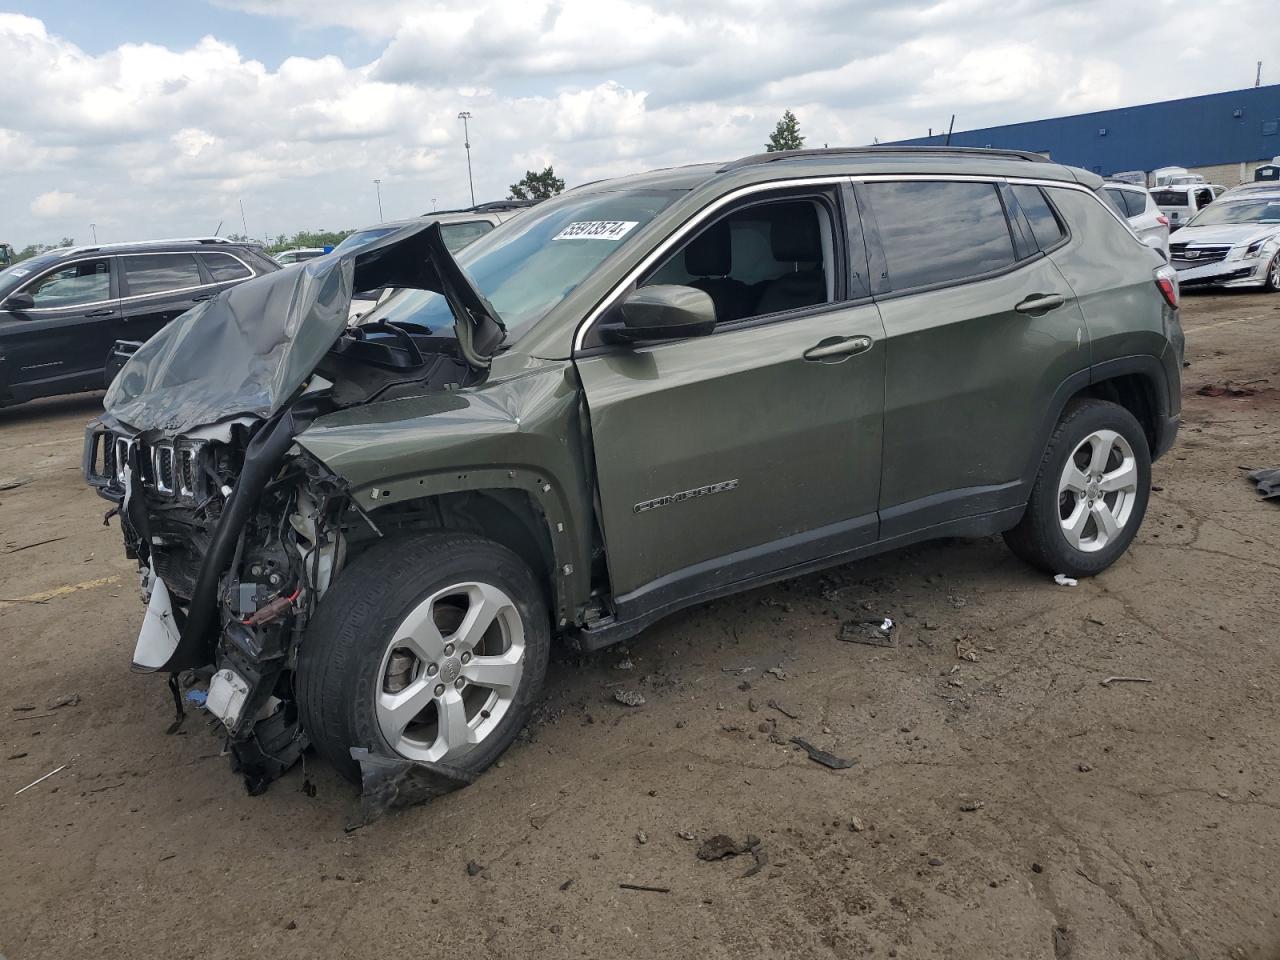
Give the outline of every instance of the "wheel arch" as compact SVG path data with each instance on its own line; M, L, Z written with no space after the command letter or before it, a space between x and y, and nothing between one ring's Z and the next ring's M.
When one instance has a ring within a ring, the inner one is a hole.
M527 563L544 590L548 608L552 613L552 629L559 630L581 622L581 613L589 593L589 564L579 561L578 532L562 499L562 487L542 471L486 468L397 479L373 485L355 494L356 500L367 512L384 537L430 531L457 531L479 535L505 546Z

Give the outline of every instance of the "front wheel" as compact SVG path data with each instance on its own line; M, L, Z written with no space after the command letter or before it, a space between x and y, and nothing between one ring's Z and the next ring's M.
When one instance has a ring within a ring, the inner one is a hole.
M550 646L550 625L543 594L527 565L502 545L468 534L445 533L377 544L351 564L324 597L304 637L298 661L298 699L304 728L318 751L352 782L360 782L360 768L350 755L351 747L365 747L378 756L449 765L475 775L493 763L527 722L544 677Z
M1005 534L1006 543L1020 558L1047 572L1077 577L1095 575L1110 566L1129 546L1143 520L1149 496L1151 462L1147 439L1137 420L1127 409L1110 402L1090 398L1068 408L1049 442L1023 518L1016 527Z
M1268 269L1263 289L1268 292L1275 293L1280 293L1280 252L1278 252L1271 261Z

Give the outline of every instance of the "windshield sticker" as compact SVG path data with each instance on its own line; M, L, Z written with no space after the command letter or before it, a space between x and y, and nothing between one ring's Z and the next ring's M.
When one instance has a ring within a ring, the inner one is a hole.
M569 223L551 240L555 241L559 240L582 239L614 241L619 240L639 224L635 221L582 221Z
M11 276L18 277L23 277L29 274L30 270L26 268L16 267L11 272Z

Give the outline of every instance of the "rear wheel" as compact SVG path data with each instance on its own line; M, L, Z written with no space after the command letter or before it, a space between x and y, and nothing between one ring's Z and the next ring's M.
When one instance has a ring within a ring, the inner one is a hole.
M1145 516L1150 484L1150 453L1143 429L1129 411L1114 403L1090 399L1072 405L1064 415L1050 441L1024 515L1018 526L1004 535L1007 543L1016 555L1042 570L1078 577L1095 575L1110 566L1128 547Z
M366 747L373 754L419 762L444 763L477 774L497 759L526 722L544 677L550 643L549 621L541 590L526 564L500 544L466 534L439 534L376 545L346 569L319 606L301 648L298 667L299 703L304 727L318 751L353 782L360 782L359 765L349 756L351 747Z

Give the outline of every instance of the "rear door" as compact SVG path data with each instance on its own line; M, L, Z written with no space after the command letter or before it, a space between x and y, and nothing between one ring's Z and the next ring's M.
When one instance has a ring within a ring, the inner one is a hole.
M1071 287L1045 252L1066 241L1066 230L1036 187L1006 187L994 181L913 180L862 182L857 188L877 280L877 301L887 334L883 472L880 498L881 538L888 539L934 525L1020 506L1029 494L1027 467L1033 461L1051 395L1069 376L1088 367L1090 342Z
M589 406L603 528L619 615L630 616L778 569L840 553L875 540L884 380L884 332L866 280L865 252L847 183L831 187L755 195L703 227L640 278L640 284L671 283L700 288L713 298L721 321L713 334L684 340L613 346L591 338L575 360Z
M123 254L119 256L122 278L122 316L117 339L146 341L170 321L191 307L197 301L211 298L217 292L207 275L203 271L194 252L156 253Z
M113 326L120 314L114 257L87 257L51 267L16 291L32 294L35 306L24 311L0 310L0 391L6 389L19 401L101 387Z

